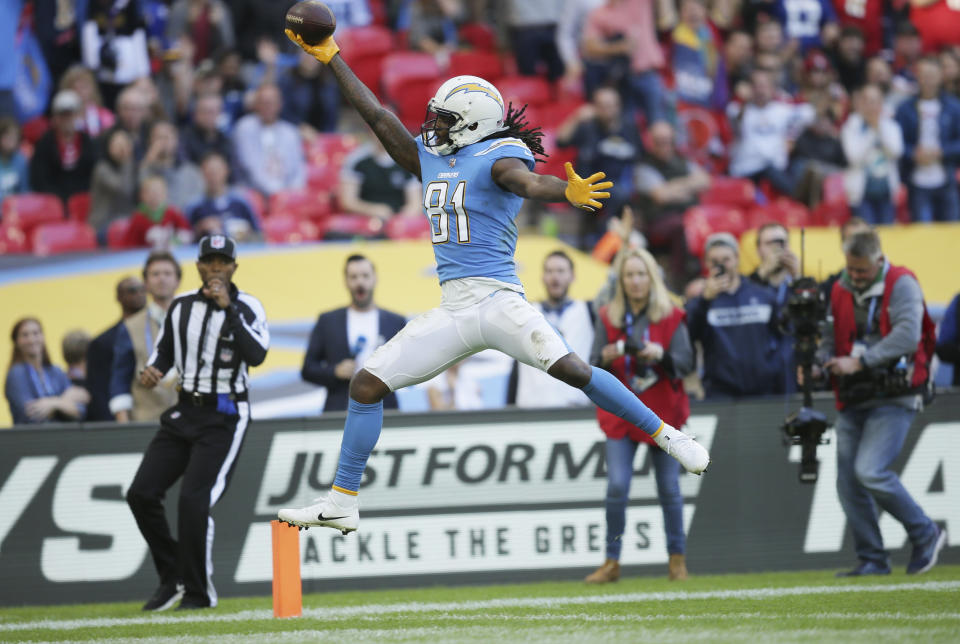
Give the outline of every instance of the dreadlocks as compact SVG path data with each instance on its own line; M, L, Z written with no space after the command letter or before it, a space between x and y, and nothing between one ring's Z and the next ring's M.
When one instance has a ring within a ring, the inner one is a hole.
M546 153L542 144L543 133L541 128L529 126L525 113L527 104L517 110L510 102L504 121L505 129L499 132L490 135L483 140L511 137L521 140L534 155L536 162L545 162ZM538 155L545 158L536 158Z

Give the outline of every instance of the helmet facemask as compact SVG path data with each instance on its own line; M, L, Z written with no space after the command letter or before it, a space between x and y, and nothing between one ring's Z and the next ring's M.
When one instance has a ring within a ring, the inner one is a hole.
M428 103L427 110L424 122L421 126L421 138L425 147L434 149L439 155L446 155L454 152L460 147L454 144L452 134L467 127L462 116L458 114L435 105L432 99Z

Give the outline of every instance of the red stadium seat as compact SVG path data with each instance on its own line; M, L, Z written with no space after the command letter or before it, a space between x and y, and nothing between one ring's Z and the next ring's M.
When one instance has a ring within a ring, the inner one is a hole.
M541 174L547 174L566 179L566 173L564 167L564 163L568 161L575 164L576 156L576 147L559 148L556 144L556 134L555 130L548 129L544 131L542 143L546 153L549 155L544 163L537 165L537 172Z
M324 234L324 239L344 239L358 237L372 238L381 236L384 228L383 222L379 219L363 215L342 213L330 215L326 222L326 227Z
M491 52L496 51L496 35L492 28L488 25L480 22L472 22L464 24L460 27L458 35L460 41L468 44L475 50Z
M266 204L263 195L258 191L249 187L241 187L237 189L239 195L245 198L256 216L262 219L266 214Z
M700 196L700 203L707 204L727 205L745 209L755 205L756 186L749 179L723 176L716 176L712 178L710 187Z
M851 216L851 212L849 206L846 201L822 201L811 213L810 221L813 225L822 226L839 226L846 222Z
M810 213L804 205L787 198L781 197L764 206L756 206L748 211L748 224L750 228L757 228L767 222L777 222L789 228L797 228L806 226L811 223Z
M62 201L55 195L40 193L26 193L9 196L3 200L0 210L0 225L16 227L22 230L29 235L33 228L41 224L60 222L64 220L64 213Z
M429 220L425 216L417 215L399 215L391 218L386 222L384 230L387 236L391 239L399 240L406 239L429 239L431 236L431 225Z
M44 256L72 252L97 250L96 233L92 226L85 223L69 221L38 225L32 232L32 245L34 254Z
M844 176L842 172L828 174L824 179L822 186L821 203L815 208L810 217L811 222L820 226L836 226L841 225L848 220L851 214L844 185Z
M17 227L13 226L5 227L0 225L0 255L11 254L30 253L29 239L25 233Z
M324 191L332 193L336 191L339 181L340 169L339 165L327 164L312 164L307 166L307 181L308 189Z
M544 105L552 101L552 94L550 85L545 79L538 77L515 76L499 79L497 86L505 102L505 107L511 102L518 107L527 104L534 106Z
M22 137L24 141L33 145L42 137L49 127L49 122L44 116L38 116L23 124L22 129Z
M906 186L902 184L899 187L897 192L894 197L895 215L895 221L902 223L910 223L912 220L909 208L908 193Z
M304 143L306 161L311 164L324 165L331 164L339 166L348 155L361 143L356 136L349 134L321 133Z
M88 218L91 201L91 196L89 192L73 194L67 201L67 206L68 218L72 221L80 223L86 223Z
M300 190L284 190L271 195L269 203L269 211L271 216L285 214L291 215L301 219L307 219L318 221L325 219L330 214L330 196L328 192L308 188Z
M392 32L387 28L376 25L371 25L338 32L336 37L342 47L343 56L359 79L376 94L380 97L381 93L380 81L383 60L394 48L394 38Z
M394 101L398 117L407 129L418 134L421 125L424 121L428 102L435 94L443 80L439 78L415 79L407 81L397 88L398 93Z
M359 79L370 89L374 92L378 99L383 100L385 96L381 83L383 62L385 55L381 56L363 58L351 64L351 68Z
M387 4L386 0L373 0L369 5L372 16L373 24L380 26L384 26L388 24L389 18Z
M844 174L840 171L826 176L823 181L821 198L823 202L840 202L847 203L847 197L844 185Z
M399 90L406 84L414 80L425 81L432 79L441 80L441 71L436 60L432 55L424 53L407 51L392 52L384 58L382 68L382 85L387 97L394 100L400 97Z
M301 219L291 214L274 214L264 219L262 223L264 235L267 242L272 243L297 243L318 240L322 235L322 226L309 220Z
M480 77L492 83L496 84L503 72L503 66L500 57L495 53L488 51L473 51L471 52L456 52L451 55L447 73L449 77L461 75L471 75Z
M540 105L536 108L537 120L529 119L530 123L545 129L550 128L557 128L573 113L586 103L579 100L564 100L559 102Z
M537 164L536 173L547 175L552 175L560 178L566 181L566 171L564 166L566 162L572 162L576 171L576 148L569 148L555 149L545 161L546 162Z
M394 40L392 32L388 28L377 25L355 27L337 32L336 37L343 51L342 56L352 65L354 60L390 53L394 47Z
M544 127L545 120L542 115L541 109L537 107L527 105L524 109L521 105L524 110L523 117L529 125L536 127Z
M702 256L703 250L707 237L716 232L728 232L738 237L748 228L746 219L742 211L737 208L730 206L713 204L697 206L689 209L684 215L684 226L689 254L698 257Z
M107 246L111 249L123 249L128 248L126 241L126 237L129 226L129 218L123 217L110 222L107 231Z

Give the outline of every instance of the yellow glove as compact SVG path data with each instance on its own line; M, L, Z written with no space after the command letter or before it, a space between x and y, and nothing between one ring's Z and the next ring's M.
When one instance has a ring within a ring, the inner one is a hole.
M284 30L287 37L299 46L306 52L324 64L328 64L332 59L340 50L332 35L317 45L309 45L303 41L302 37L288 28Z
M567 176L567 186L565 190L565 196L572 205L578 208L594 212L602 207L602 203L598 199L608 199L611 193L603 191L613 187L613 182L607 181L600 183L595 183L605 178L605 174L601 172L595 173L585 179L576 174L571 163L567 161L564 166Z

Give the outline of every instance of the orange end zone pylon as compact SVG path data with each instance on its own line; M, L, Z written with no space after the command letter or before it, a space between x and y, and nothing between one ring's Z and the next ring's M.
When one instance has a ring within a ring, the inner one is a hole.
M273 579L272 584L274 617L281 618L298 617L302 615L302 591L300 566L299 529L274 519L271 523L273 563Z

